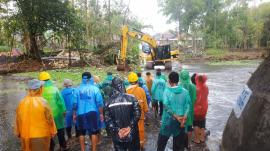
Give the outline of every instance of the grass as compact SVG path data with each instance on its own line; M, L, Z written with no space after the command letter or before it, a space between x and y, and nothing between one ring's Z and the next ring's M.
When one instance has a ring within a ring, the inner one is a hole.
M232 61L227 61L215 62L211 62L207 63L210 65L221 66L227 65L227 66L231 65L238 66L247 66L254 65L260 62L257 61L259 60L236 60Z
M126 72L117 72L114 66L108 66L106 67L98 68L94 67L88 68L90 67L80 68L62 69L53 70L47 71L51 76L57 87L61 88L63 87L62 83L64 79L70 79L73 81L74 85L79 85L81 81L81 74L86 71L89 71L91 74L99 77L101 81L106 77L107 72L111 71L109 72L115 73L113 74L122 78L126 77L128 73ZM21 76L25 77L38 78L39 72L29 72L25 73L20 73L14 75L16 76Z
M222 57L226 55L228 52L228 50L219 49L209 48L211 49L207 49L205 54L208 56L218 57Z
M0 52L6 52L10 51L10 47L6 46L1 46L0 44Z

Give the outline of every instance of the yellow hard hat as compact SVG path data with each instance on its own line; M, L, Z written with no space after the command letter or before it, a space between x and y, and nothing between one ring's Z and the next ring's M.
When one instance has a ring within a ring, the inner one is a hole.
M138 81L138 77L136 73L132 72L128 75L128 80L130 83L134 83L134 82Z
M44 71L40 73L39 76L39 80L43 81L51 79L51 77L49 73Z

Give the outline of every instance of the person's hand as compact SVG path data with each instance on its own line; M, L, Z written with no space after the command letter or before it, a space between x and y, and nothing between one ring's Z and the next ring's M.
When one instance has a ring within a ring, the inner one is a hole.
M120 138L121 139L125 137L130 133L131 129L130 127L126 127L128 128L123 128L119 130L118 134Z
M118 134L121 140L124 136L123 137L124 132L124 128L123 128L119 130Z
M124 131L123 135L124 137L128 136L131 130L131 128L129 127L125 128L124 127Z
M104 120L104 115L102 114L100 114L100 121L103 122Z

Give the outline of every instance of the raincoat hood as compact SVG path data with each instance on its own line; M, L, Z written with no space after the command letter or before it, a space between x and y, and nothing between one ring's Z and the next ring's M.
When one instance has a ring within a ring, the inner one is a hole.
M187 84L190 83L190 79L189 72L188 71L184 69L184 71L183 69L180 73L180 79L181 83Z
M177 94L178 94L182 93L183 89L181 86L176 86L174 87L168 87L167 89L171 92Z
M124 83L120 78L115 77L112 81L112 84L111 85L115 92L116 91L121 93L125 93L126 92L125 88Z
M198 87L201 87L205 85L207 80L207 76L206 75L202 75L202 79L200 80L199 81L199 76L198 74L195 78L196 84Z
M107 75L106 80L112 81L113 80L113 76L111 75Z

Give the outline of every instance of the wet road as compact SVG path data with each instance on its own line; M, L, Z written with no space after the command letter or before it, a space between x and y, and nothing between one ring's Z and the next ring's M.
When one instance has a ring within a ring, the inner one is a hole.
M221 66L199 65L183 65L183 68L185 68L191 72L203 73L208 76L209 98L209 106L208 110L206 127L211 131L211 135L208 138L207 147L193 147L197 150L203 151L205 150L218 151L220 142L221 141L222 133L228 117L231 111L235 101L238 95L247 81L258 65L258 62L253 62L252 64L244 66ZM23 82L18 82L18 80L15 81L8 77L0 77L0 151L14 151L19 150L19 145L18 140L13 135L13 127L15 111L17 105L19 101L25 94L25 88ZM151 151L155 150L156 146L157 137L159 129L159 121L153 119L150 113L149 120L149 126L146 126L147 141L145 147L147 151ZM104 138L99 150L104 151L108 151L112 150L112 146L108 138ZM167 146L167 151L171 151L172 144L170 140ZM174 64L173 70L179 71L179 64ZM73 150L78 150L78 144L76 143L73 148Z

